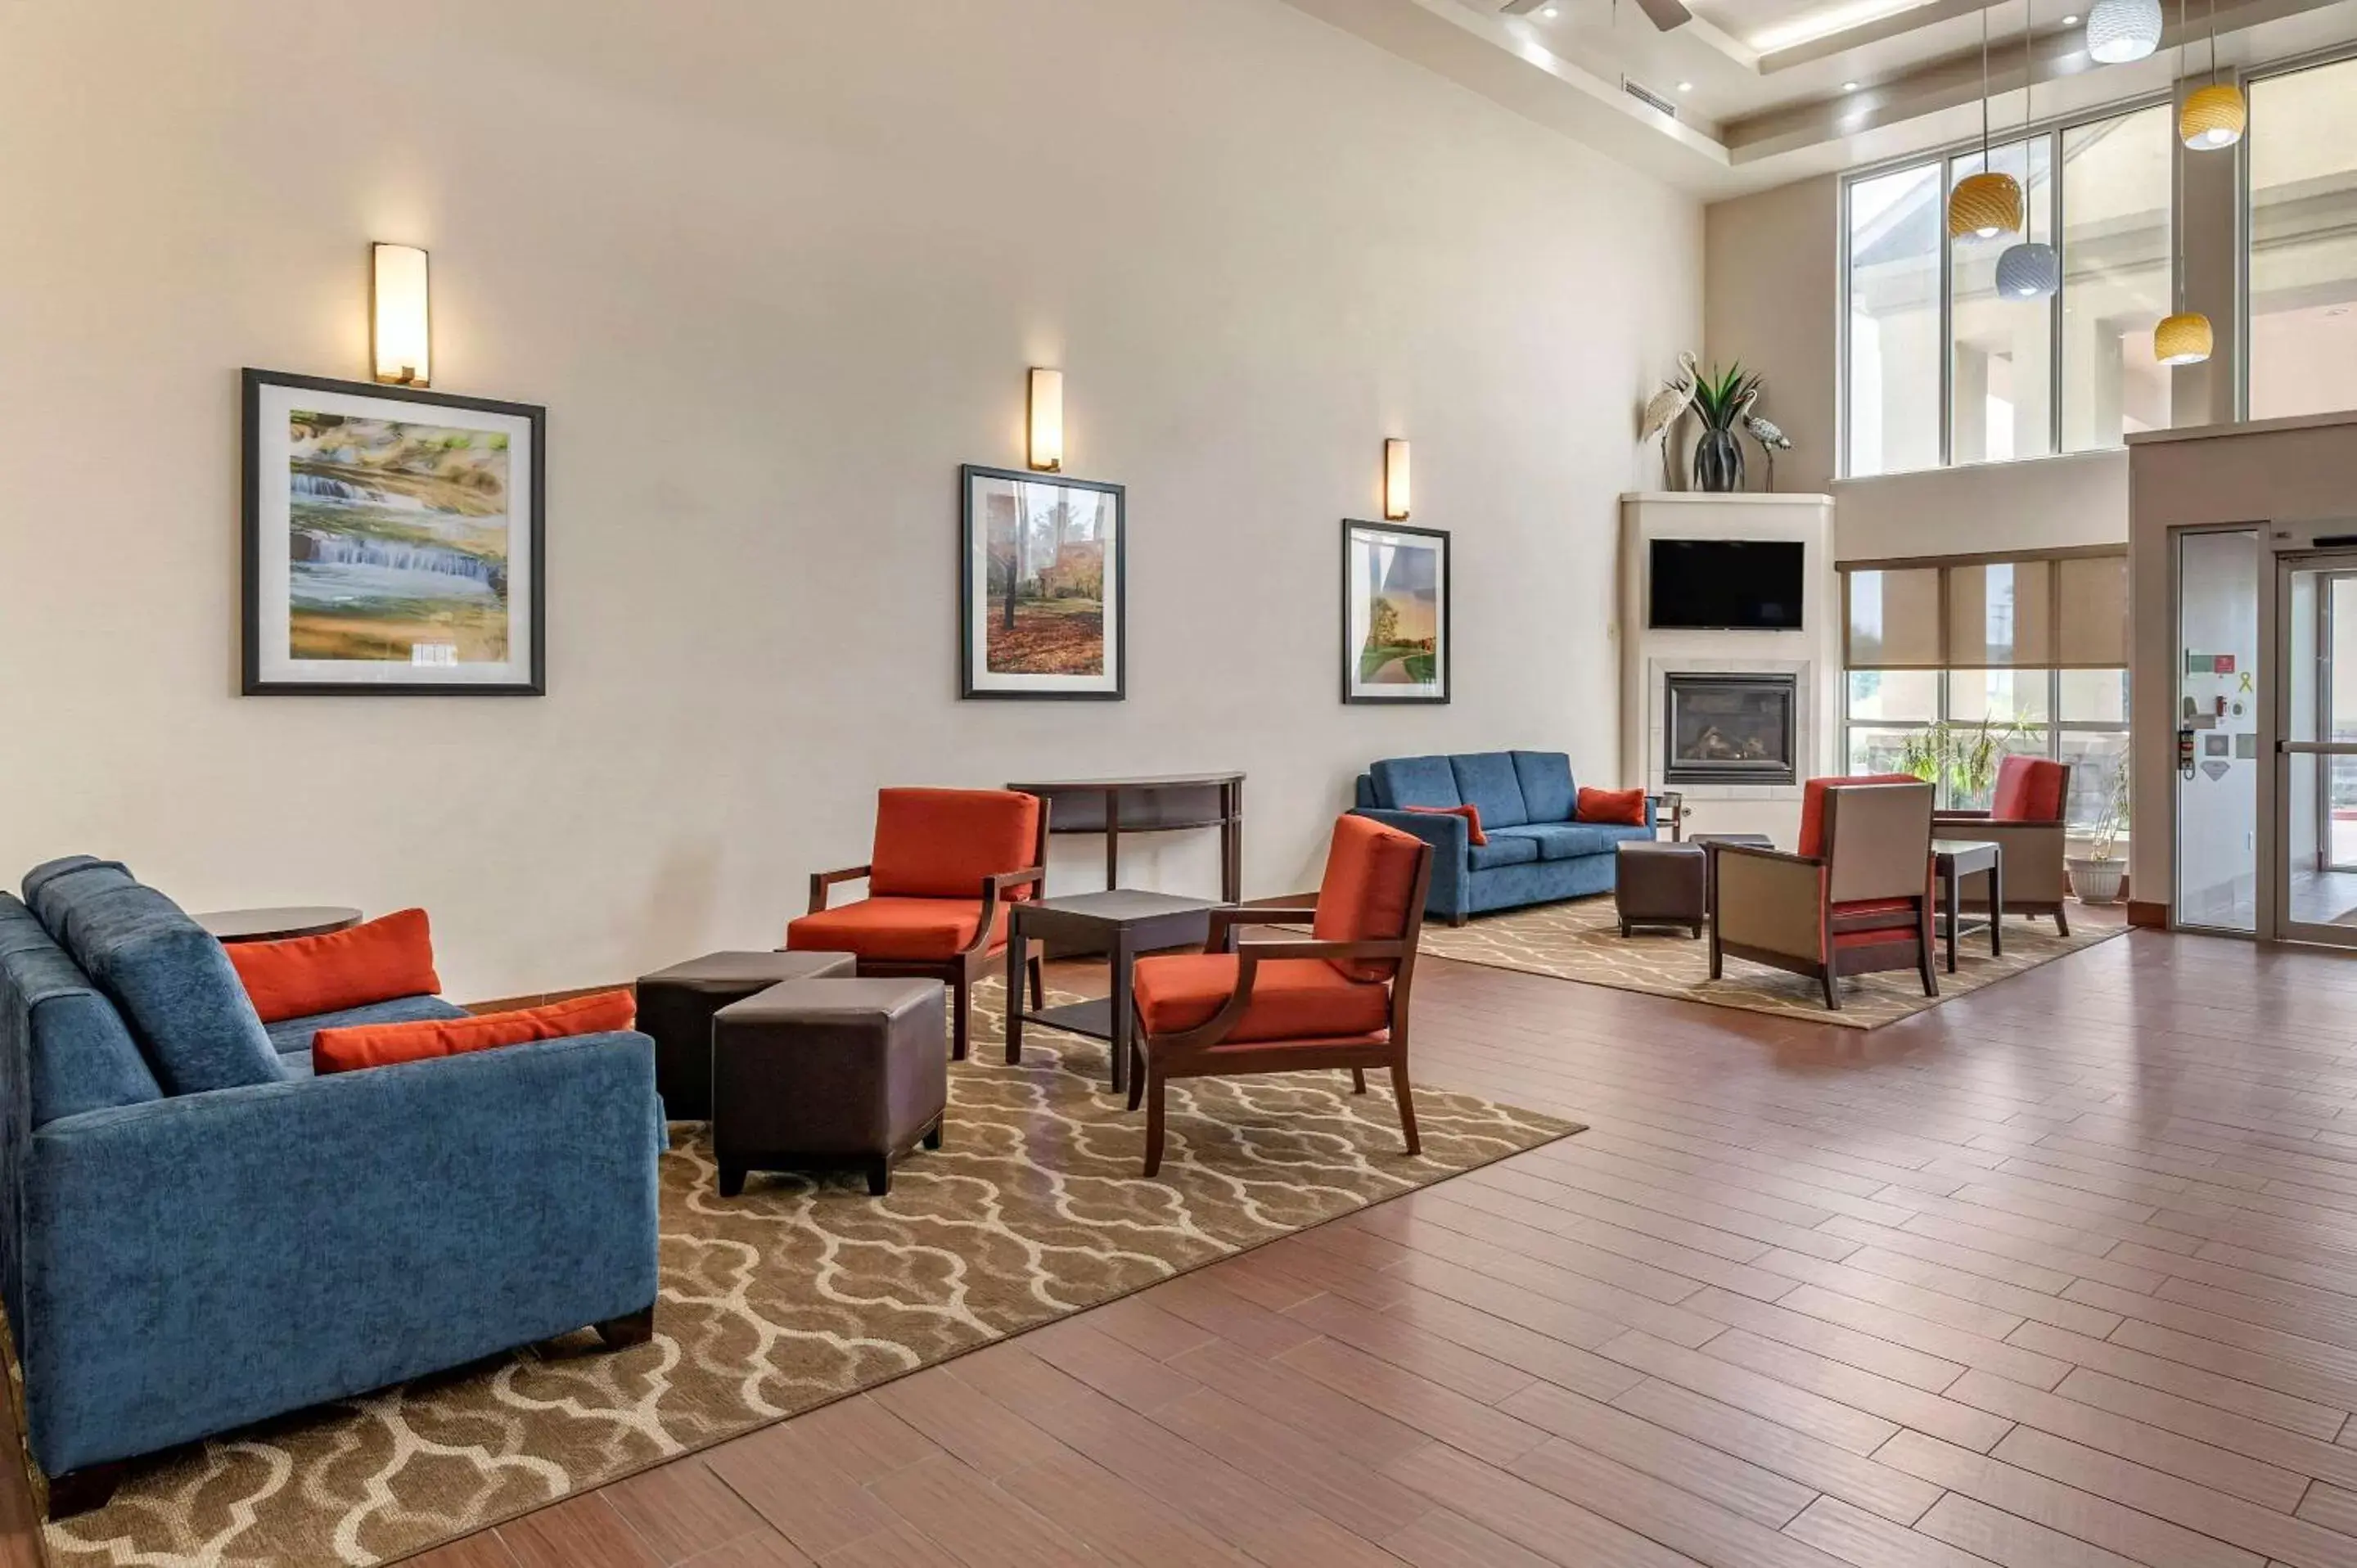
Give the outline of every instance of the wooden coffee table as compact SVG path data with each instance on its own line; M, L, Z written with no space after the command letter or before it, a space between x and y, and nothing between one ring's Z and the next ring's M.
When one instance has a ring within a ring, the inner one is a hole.
M2001 915L2004 900L2001 845L1988 841L1934 839L1930 846L1937 875L1943 879L1945 891L1939 920L1945 941L1945 969L1950 974L1957 972L1957 942L1967 923L1963 919L1960 885L1963 877L1986 873L1990 880L1990 918L1969 923L1975 929L1985 923L1990 938L1991 957L2002 956Z
M1200 945L1207 940L1212 902L1139 890L1115 889L1057 898L1018 902L1011 907L1007 962L1007 1014L1006 1023L1006 1059L1010 1065L1020 1061L1022 1026L1029 1021L1109 1042L1110 1086L1115 1094L1127 1091L1132 1034L1131 973L1137 954L1163 949ZM1025 957L1030 940L1041 939L1109 955L1110 996L1033 1012L1024 1009Z
M361 921L361 910L350 907L318 906L264 908L217 911L192 916L202 928L224 944L275 940L328 934L354 927Z

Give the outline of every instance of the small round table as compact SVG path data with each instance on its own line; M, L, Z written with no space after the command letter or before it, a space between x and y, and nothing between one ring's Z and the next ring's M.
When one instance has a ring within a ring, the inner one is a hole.
M361 911L354 907L317 906L233 909L198 914L191 918L223 944L285 940L327 934L350 929L361 922Z

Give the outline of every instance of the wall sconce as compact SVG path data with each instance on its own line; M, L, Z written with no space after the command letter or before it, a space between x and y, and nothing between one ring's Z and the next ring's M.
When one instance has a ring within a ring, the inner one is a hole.
M1405 521L1411 516L1412 496L1410 443L1404 439L1390 439L1384 443L1383 515L1387 521Z
M417 247L378 242L372 246L371 346L373 374L377 381L423 387L430 385L430 342L427 252Z
M1037 472L1060 472L1064 450L1063 411L1063 373L1059 370L1034 367L1029 373L1028 413L1028 467Z

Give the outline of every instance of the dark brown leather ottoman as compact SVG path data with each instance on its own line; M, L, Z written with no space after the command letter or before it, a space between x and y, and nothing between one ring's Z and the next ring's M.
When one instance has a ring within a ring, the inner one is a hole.
M827 979L788 981L719 1010L713 1021L713 1134L721 1196L739 1195L748 1171L850 1165L865 1168L871 1194L888 1193L892 1162L918 1145L939 1149L947 1092L945 987L935 979Z
M1691 843L1637 840L1621 843L1617 849L1615 897L1621 937L1627 938L1634 926L1684 926L1692 937L1699 939L1707 912L1707 852Z
M668 1120L702 1121L711 1118L712 1019L719 1009L788 980L853 975L856 966L855 955L821 952L729 951L708 954L640 978L637 983L638 1028L656 1042L656 1085Z

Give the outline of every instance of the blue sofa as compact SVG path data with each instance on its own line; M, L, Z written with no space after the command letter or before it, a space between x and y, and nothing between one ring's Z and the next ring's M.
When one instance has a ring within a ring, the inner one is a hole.
M23 902L0 892L0 1278L20 1363L32 1456L49 1478L52 1517L103 1503L124 1460L596 1325L610 1345L648 1337L657 1289L657 1145L661 1134L651 1040L632 1032L583 1036L313 1078L311 1036L330 1024L455 1016L461 1011L430 995L264 1026L218 941L117 864L79 856L41 865L25 878Z
M1426 913L1460 925L1471 915L1609 892L1616 886L1616 845L1627 839L1652 839L1655 799L1647 797L1647 826L1582 823L1575 821L1577 793L1566 753L1512 751L1377 760L1357 781L1356 811L1421 837L1436 848ZM1466 802L1478 808L1488 843L1472 845L1464 818L1406 810L1411 807L1453 807Z

